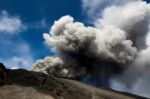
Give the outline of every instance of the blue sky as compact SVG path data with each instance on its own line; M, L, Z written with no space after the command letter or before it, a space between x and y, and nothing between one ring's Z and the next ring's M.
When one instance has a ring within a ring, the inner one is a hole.
M71 15L76 21L80 21L87 25L91 25L89 20L87 19L93 19L88 16L94 17L98 10L100 10L106 5L112 2L114 0L107 0L109 1L102 0L93 0L92 2L89 0L12 0L0 0L0 62L3 62L7 67L12 68L19 68L17 67L25 68L29 68L30 65L34 63L37 59L41 59L48 55L54 55L54 53L44 44L44 40L42 35L44 32L48 32L50 28L54 21L65 15ZM101 4L101 1L105 2Z
M34 62L35 60L43 58L48 55L53 55L53 51L52 53L49 48L44 44L44 40L42 35L44 32L48 32L51 25L53 24L54 20L58 20L61 16L68 15L68 14L72 16L77 20L79 21L83 21L84 20L84 16L82 12L81 1L82 0L12 0L1 0L0 3L0 22L4 24L5 26L4 28L0 29L0 61L2 62L10 68L14 66L17 66L13 68L17 68L19 65L23 68L26 68ZM13 23L12 26L8 26L4 23L9 23L7 22ZM9 28L16 28L13 30L7 28ZM10 21L6 19L8 19L13 19ZM12 21L16 19L16 21L12 22ZM6 22L3 22L4 19ZM27 62L23 62L23 60L25 61Z

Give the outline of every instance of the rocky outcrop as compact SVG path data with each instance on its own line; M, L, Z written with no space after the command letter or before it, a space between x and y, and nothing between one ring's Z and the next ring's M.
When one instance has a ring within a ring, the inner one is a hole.
M146 99L146 98L129 94L127 93L115 92L117 91L108 90L100 88L95 88L81 83L73 80L64 79L58 78L41 73L37 72L29 71L21 69L13 70L6 69L1 63L0 65L0 99Z

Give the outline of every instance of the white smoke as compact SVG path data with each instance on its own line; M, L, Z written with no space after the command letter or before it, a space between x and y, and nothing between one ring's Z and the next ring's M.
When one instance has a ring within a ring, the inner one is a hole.
M81 68L79 68L83 70L77 71L75 71L77 70L68 66L65 66L62 60L63 59L61 59L58 57L50 57L48 56L46 57L42 60L35 61L37 62L33 64L31 70L38 72L40 72L50 75L55 75L53 76L64 78L77 79L85 75L86 71L87 70L85 70ZM79 73L76 73L77 72Z
M134 63L131 64L130 68L129 68L121 75L119 75L113 79L111 83L112 83L112 88L117 89L118 89L116 85L117 84L123 84L121 85L126 86L126 89L119 88L119 90L123 91L127 91L133 93L143 95L149 97L150 97L149 93L150 91L149 83L148 83L150 80L149 78L150 74L150 60L149 62L150 56L150 47L149 47L145 49L144 49L138 53L138 55L134 62Z
M122 5L129 3L130 2L139 1L143 1L141 0L82 0L82 5L83 13L85 13L87 18L91 20L87 20L91 22L92 21L100 17L104 9L113 5L120 6L124 6Z
M120 84L123 85L121 90L124 91L132 92L133 93L143 95L149 97L150 97L149 94L150 90L148 86L150 85L147 83L146 82L150 80L148 76L150 76L150 64L149 60L150 56L150 49L148 45L147 47L146 36L147 36L149 32L150 18L150 4L147 3L143 1L133 1L135 2L130 2L126 4L123 5L125 6L118 6L114 5L105 9L102 14L102 18L100 18L96 19L95 23L94 23L97 28L101 28L104 25L112 25L117 27L123 30L127 33L127 37L132 41L134 46L138 49L137 56L134 60L134 62L129 65L131 65L123 74L118 76L118 78L114 80L116 84L122 83ZM114 85L114 83L112 83L112 88L116 88ZM126 88L123 88L123 86L126 86Z
M44 33L43 35L45 40L47 44L51 46L58 56L59 58L50 57L34 64L32 70L36 71L40 71L60 77L76 79L77 78L81 78L88 74L93 75L98 77L95 79L99 79L99 75L101 76L108 77L107 79L115 81L117 83L121 83L125 88L121 90L137 93L141 93L136 90L139 88L144 88L149 85L144 83L150 74L150 64L149 60L150 56L150 48L146 44L146 37L149 32L150 18L150 5L144 1L138 0L128 0L128 2L122 3L124 2L119 3L115 0L116 3L112 3L111 6L106 7L101 13L101 17L96 18L93 23L94 27L85 26L83 23L74 21L73 17L67 15L62 17L58 20L54 22L49 33ZM113 82L110 87L115 88ZM52 70L54 72L48 72ZM140 82L138 84L135 82ZM149 88L147 91L149 92ZM48 69L49 71L45 70Z
M134 2L128 3L123 6L112 6L105 9L102 15L102 18L97 19L95 23L95 26L99 28L104 24L105 25L112 25L117 27L123 30L127 33L127 35L134 43L137 48L140 49L146 46L145 43L145 37L148 32L150 16L150 5L143 1L138 1Z
M36 70L34 71L42 72L46 74L48 74L49 73L47 69L50 67L50 68L58 66L56 67L61 68L63 64L63 62L60 58L56 57L45 57L44 60L38 60L34 65L33 63L32 69ZM64 69L64 70L61 71L67 71L65 73L69 72L68 71Z
M86 57L94 56L101 59L106 59L110 58L112 60L117 61L123 63L125 63L131 60L132 61L136 54L136 48L132 46L132 41L128 40L127 41L127 36L125 32L118 28L113 26L105 26L100 29L89 27L84 26L84 24L79 22L74 22L72 17L68 16L64 16L57 21L56 20L50 31L50 35L45 33L44 36L45 39L47 43L53 46L55 51L61 56L59 57L64 57L64 52L70 53L68 52L77 53L82 49L86 52L82 52L84 53L88 56Z
M41 72L47 74L52 74L57 77L61 76L62 77L67 78L69 74L69 72L64 66L63 62L60 58L56 57L46 57L42 60L38 60L34 65L33 63L32 70L39 72Z
M54 60L56 59L52 58L47 58L42 61L43 62L38 62L34 64L32 70L37 71L43 72L45 73L52 74L58 77L62 77L76 79L84 77L85 74L86 76L87 71L92 71L88 69L91 68L96 69L92 67L95 64L100 68L105 68L103 64L103 66L99 66L97 65L101 65L101 62L106 65L107 63L105 62L119 64L127 64L133 61L136 56L137 50L136 48L132 46L132 41L127 38L126 32L112 25L104 25L101 29L92 27L87 27L82 23L78 22L74 22L74 19L70 16L65 16L56 21L55 21L50 31L50 34L46 33L43 34L44 37L46 41L49 45L53 47L54 50L60 58L56 60L57 64L48 64L50 63ZM118 66L108 66L111 74L114 75L118 73ZM67 69L67 73L62 74L63 68ZM120 65L119 69L120 68L128 68ZM46 71L47 69L49 70L53 70L53 72ZM58 73L58 67L60 71Z

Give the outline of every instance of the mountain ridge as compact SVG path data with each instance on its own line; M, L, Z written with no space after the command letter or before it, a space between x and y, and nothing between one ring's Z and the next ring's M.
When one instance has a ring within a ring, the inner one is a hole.
M37 72L30 71L23 69L15 69L17 70L6 69L1 63L0 70L0 77L1 75L0 82L0 99L41 99L41 95L42 97L42 99L148 99L143 97L134 95L127 93L120 92L108 89L101 88L97 88L72 80L67 79L57 78L53 76L49 76L45 74ZM20 88L20 92L19 90Z

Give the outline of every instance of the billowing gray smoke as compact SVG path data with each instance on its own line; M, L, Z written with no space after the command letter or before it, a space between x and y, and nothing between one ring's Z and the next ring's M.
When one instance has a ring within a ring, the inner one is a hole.
M43 37L47 40L45 41L52 46L58 55L61 59L57 60L58 64L62 61L64 62L59 66L60 68L65 67L68 71L69 73L73 67L74 72L72 74L71 78L74 79L80 78L89 73L97 79L97 77L100 78L96 75L101 75L106 76L105 79L109 78L111 74L112 75L117 74L124 70L128 66L124 66L124 65L129 63L133 61L133 60L136 55L136 48L132 46L132 41L127 39L126 33L122 30L113 26L105 26L100 29L89 27L84 26L84 24L78 22L74 22L73 18L69 16L65 16L56 21L52 27L50 32L51 34L50 35L45 33ZM79 76L74 76L85 69L87 71L85 72L80 74L83 74ZM105 71L109 72L109 74L107 73L103 73L103 71ZM44 64L48 61L45 59ZM54 60L49 59L50 62ZM39 65L37 65L33 67L37 67ZM50 64L48 67L51 68ZM68 76L66 74L65 77L67 77ZM60 76L58 72L59 78ZM68 75L69 79L70 75ZM46 65L45 68L47 68L47 67ZM111 65L114 64L113 66Z
M42 60L38 60L34 65L33 63L32 70L45 73L46 74L51 75L51 74L57 77L66 78L72 79L75 78L73 79L77 78L76 79L80 78L85 75L86 71L86 69L81 67L73 68L72 67L65 64L64 64L63 60L58 57L46 57Z
M53 51L57 54L58 57L47 57L43 60L36 62L33 66L32 70L37 71L43 72L47 74L52 74L58 77L68 78L73 79L82 79L87 78L88 74L88 80L93 80L97 86L101 86L108 85L110 79L117 79L121 81L130 85L135 81L141 77L136 75L137 74L143 74L143 71L147 68L149 69L150 62L148 60L150 53L149 49L146 45L146 41L145 41L148 31L149 33L150 9L150 5L143 1L137 0L130 0L133 2L128 2L123 5L113 5L105 8L101 16L96 19L94 23L94 27L90 27L86 26L82 23L74 21L73 17L69 16L69 15L61 17L58 21L55 21L49 33L44 33L43 35L45 40L47 44L51 46ZM126 79L126 76L131 74L131 78ZM150 72L147 69L146 73ZM143 58L147 56L147 59ZM135 75L132 75L134 71Z

